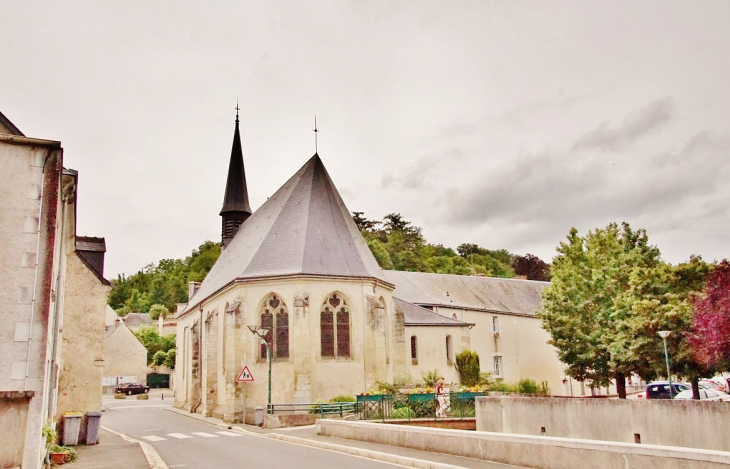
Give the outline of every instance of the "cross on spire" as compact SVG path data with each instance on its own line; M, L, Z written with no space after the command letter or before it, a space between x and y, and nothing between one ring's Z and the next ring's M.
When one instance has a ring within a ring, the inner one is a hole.
M318 152L318 140L317 135L319 131L318 132L317 125L316 115L315 113L314 119L315 127L313 131L315 134L315 154L319 153Z
M237 104L235 109L236 111L236 124L239 124L239 111L240 109L238 103L238 97L237 99Z

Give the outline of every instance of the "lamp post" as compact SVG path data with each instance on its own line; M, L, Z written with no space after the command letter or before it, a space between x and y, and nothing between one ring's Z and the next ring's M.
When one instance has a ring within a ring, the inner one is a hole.
M267 410L267 414L271 412L271 379L272 371L271 352L270 345L266 339L269 329L260 326L255 328L252 326L247 326L248 328L253 334L261 339L261 342L266 348L268 367L268 393Z
M671 331L659 331L658 334L663 340L664 348L665 360L667 371L667 375L669 386L670 399L672 399L672 387L670 371L669 364L667 347L667 343L666 339L671 333Z

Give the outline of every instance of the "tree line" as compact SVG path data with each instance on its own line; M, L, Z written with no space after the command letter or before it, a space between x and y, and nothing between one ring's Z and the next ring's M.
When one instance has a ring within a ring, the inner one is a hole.
M550 276L549 265L530 253L524 256L513 254L504 249L490 250L471 243L460 244L455 250L440 244L431 244L426 241L420 227L415 226L397 213L388 214L380 221L367 219L362 212L353 212L353 218L381 268L389 270L400 270L462 275L481 275L499 277L512 277L521 276L533 280L548 280ZM111 281L114 287L108 298L108 304L123 317L130 312L149 313L152 319L172 311L177 303L186 303L188 299L188 282L203 280L221 253L220 243L206 241L184 259L163 259L156 263L151 263L136 273L128 276L121 274Z

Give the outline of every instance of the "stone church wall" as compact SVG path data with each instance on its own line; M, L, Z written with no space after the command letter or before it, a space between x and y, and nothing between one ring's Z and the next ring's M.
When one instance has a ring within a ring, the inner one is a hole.
M288 313L289 333L289 356L272 358L272 403L299 403L322 402L341 394L354 395L373 387L376 381L392 380L394 363L403 367L402 352L394 349L395 344L403 344L402 327L398 329L389 290L371 281L297 278L249 281L238 284L204 302L201 312L198 308L178 318L178 351L176 369L176 406L217 416L232 423L251 419L255 407L266 405L268 389L268 367L266 358L261 356L261 341L246 328L258 326L264 302L273 292L280 298ZM322 357L321 352L320 312L325 301L333 293L339 293L350 310L350 357ZM236 383L236 379L245 365L254 377L254 382ZM196 325L202 316L205 323L203 337L199 339ZM205 395L201 408L195 405Z

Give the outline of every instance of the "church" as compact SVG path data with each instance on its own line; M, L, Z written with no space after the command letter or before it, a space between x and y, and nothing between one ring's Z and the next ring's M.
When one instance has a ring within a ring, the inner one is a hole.
M564 393L564 369L535 315L541 304L540 291L550 283L525 280L382 270L374 258L317 152L255 212L250 209L237 115L222 211L222 254L202 283L191 285L189 302L177 312L177 350L175 374L175 407L233 422L253 422L253 408L266 406L268 399L268 352L271 357L271 403L321 403L339 395L354 395L373 389L378 381L392 382L394 378L408 374L419 380L422 372L437 369L448 383L460 383L454 356L466 349L478 352L482 370L511 383L526 378L548 383L554 395ZM246 366L253 381L237 381Z

